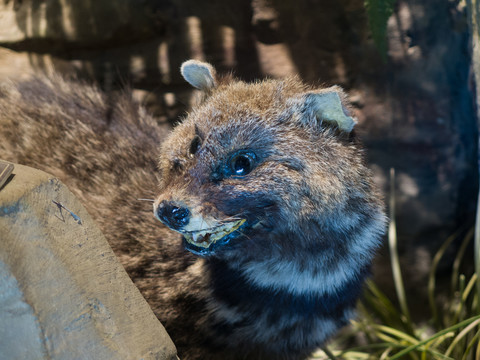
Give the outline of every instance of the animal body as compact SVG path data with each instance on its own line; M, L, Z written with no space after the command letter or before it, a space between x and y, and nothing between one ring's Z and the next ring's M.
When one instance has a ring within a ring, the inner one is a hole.
M382 203L363 158L363 151L354 134L354 123L346 97L339 88L316 89L305 85L295 78L250 83L220 78L209 64L188 60L181 69L187 81L204 92L204 98L169 135L126 93L111 102L99 90L87 84L58 77L42 77L15 83L4 81L0 87L0 158L40 168L59 177L76 193L100 226L123 265L175 342L181 359L304 359L351 319L364 280L384 229L385 220ZM146 197L154 199L154 215L149 204L136 199Z

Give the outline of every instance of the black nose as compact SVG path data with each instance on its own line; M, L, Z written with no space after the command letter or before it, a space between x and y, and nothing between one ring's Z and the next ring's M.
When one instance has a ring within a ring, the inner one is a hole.
M186 208L177 206L174 202L162 201L157 208L157 215L160 220L165 224L171 228L175 230L179 230L187 224L188 224L190 217L190 211Z

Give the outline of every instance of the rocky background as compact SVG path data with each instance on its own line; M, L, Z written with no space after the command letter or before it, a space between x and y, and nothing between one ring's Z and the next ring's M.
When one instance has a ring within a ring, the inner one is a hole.
M127 86L132 88L140 101L144 102L165 126L170 126L189 108L194 98L192 90L179 76L179 66L185 59L194 58L211 62L221 71L231 71L244 80L298 74L307 82L322 84L340 84L350 93L359 121L358 128L367 147L369 161L388 199L389 168L396 170L396 217L402 263L407 286L412 290L426 289L425 280L433 255L446 238L459 229L461 234L473 226L477 192L477 132L475 101L471 73L468 22L464 2L449 0L398 0L387 30L388 51L385 62L371 39L363 0L212 0L0 0L0 80L10 77L27 76L39 71L75 73L99 83L107 93ZM379 262L378 280L386 284L392 282L388 272L388 258L384 250ZM447 276L450 267L446 261L442 269Z

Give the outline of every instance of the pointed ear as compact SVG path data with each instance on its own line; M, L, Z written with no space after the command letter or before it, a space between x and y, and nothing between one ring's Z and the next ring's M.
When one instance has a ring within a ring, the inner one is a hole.
M182 64L181 69L181 73L185 80L189 83L194 87L201 90L206 91L213 89L217 85L216 78L216 72L214 68L208 63L202 62L195 60L188 60Z
M351 132L356 122L351 116L347 108L347 102L346 97L341 88L335 86L316 92L311 92L307 93L304 99L304 107L303 111L314 115L317 123L327 122L337 126L341 130L348 133Z

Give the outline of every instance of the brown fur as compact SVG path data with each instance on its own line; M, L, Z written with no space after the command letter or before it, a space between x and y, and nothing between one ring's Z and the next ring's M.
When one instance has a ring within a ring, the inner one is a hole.
M0 87L0 158L40 168L57 176L74 191L100 226L120 260L175 342L181 359L300 359L305 357L348 321L384 225L382 205L363 160L362 151L353 134L343 133L330 124L320 122L305 103L305 94L315 91L294 78L281 81L268 81L252 84L216 79L217 87L207 90L209 96L168 137L149 115L126 94L111 102L98 89L80 82L54 77L14 83L4 82ZM240 231L229 243L204 257L196 257L182 248L180 235L169 230L153 217L151 205L136 198L156 198L156 206L167 200L183 206L204 219L221 222L235 216L258 221L255 226ZM259 162L245 177L217 176L232 152L239 149L254 149ZM194 135L202 138L198 152L189 153ZM342 92L335 88L341 97L346 110L348 105ZM290 281L283 273L284 269L297 280ZM321 309L309 313L308 306ZM107 106L115 103L113 112Z

